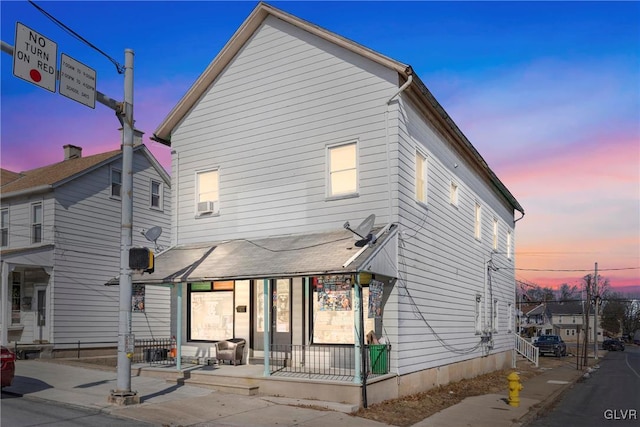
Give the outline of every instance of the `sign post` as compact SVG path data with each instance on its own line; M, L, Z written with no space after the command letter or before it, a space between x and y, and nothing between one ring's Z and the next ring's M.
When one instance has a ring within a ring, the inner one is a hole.
M17 77L41 87L52 92L56 92L57 48L57 44L33 30L18 22L17 21L16 26L15 45L13 57L13 74Z

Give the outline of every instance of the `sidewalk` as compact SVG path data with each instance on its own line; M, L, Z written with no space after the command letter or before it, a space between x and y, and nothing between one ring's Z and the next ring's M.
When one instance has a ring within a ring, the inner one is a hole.
M87 408L160 426L183 426L196 425L219 426L318 426L337 425L350 427L363 426L383 426L387 424L348 415L352 409L350 405L327 404L330 410L320 408L320 402L261 396L243 396L195 386L171 384L162 379L142 376L131 376L131 390L136 391L141 399L140 405L120 406L109 404L107 400L111 390L116 388L116 372L48 362L44 360L21 360L16 362L16 376L11 387L4 388L3 392L34 397ZM555 400L560 393L582 376L583 372L576 370L575 361L566 357L562 362L523 383L520 406L516 408L507 404L507 393L471 397L416 424L412 427L453 427L468 426L481 427L520 426L534 418L536 413Z

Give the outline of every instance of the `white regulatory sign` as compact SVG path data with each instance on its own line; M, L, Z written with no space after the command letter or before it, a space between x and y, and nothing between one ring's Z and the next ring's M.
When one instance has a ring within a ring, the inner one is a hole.
M13 74L17 77L39 86L52 92L56 92L56 84L57 44L31 29L18 22L17 21L13 61Z
M59 93L67 97L95 109L96 89L96 71L63 53L61 56Z

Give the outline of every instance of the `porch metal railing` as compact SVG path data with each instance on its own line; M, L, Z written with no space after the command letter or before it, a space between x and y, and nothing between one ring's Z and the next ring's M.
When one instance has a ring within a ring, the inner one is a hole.
M272 345L270 352L270 374L274 376L282 376L340 381L352 381L356 372L355 361L355 347L351 345L314 345ZM365 345L365 367L369 377L389 373L390 361L389 354L391 346L383 345Z
M535 364L537 368L539 365L539 349L532 344L528 341L517 334L514 334L515 340L515 347L516 351Z
M136 363L162 364L171 364L175 363L175 357L172 357L171 352L173 341L171 338L164 338L160 339L135 339L134 356L133 354L132 362Z

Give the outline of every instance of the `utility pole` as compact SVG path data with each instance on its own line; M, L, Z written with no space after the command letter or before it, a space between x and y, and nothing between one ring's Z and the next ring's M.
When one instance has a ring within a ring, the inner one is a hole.
M122 142L122 192L121 196L122 204L121 229L121 259L119 285L119 318L117 368L117 388L111 391L109 401L123 405L139 403L139 397L136 392L131 390L131 360L134 350L134 337L132 333L131 317L132 307L132 271L129 266L129 252L132 245L133 211L133 149L134 135L133 128L134 124L133 115L133 74L134 52L130 49L125 49L124 100L121 111L118 116L123 125Z
M595 309L594 314L595 312L594 323L594 358L597 362L598 358L598 342L597 338L598 324L598 308L600 296L598 290L598 278L597 274L598 268L598 264L596 261L595 266L595 270L593 283L594 291L594 297L593 295Z
M584 366L588 366L588 355L589 333L589 315L591 295L591 284L588 282L585 283L586 289L586 304L583 303L583 310L585 321L584 329L585 333L584 347L583 358Z

